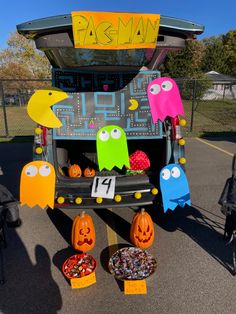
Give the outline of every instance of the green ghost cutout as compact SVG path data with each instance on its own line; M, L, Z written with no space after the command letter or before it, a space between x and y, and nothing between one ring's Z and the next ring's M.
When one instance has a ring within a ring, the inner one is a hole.
M127 144L126 135L124 131L121 127L114 125L109 125L100 129L97 133L96 143L97 147L97 155L98 159L99 171L103 170L105 168L110 171L115 166L122 170L124 165L130 168L129 156Z

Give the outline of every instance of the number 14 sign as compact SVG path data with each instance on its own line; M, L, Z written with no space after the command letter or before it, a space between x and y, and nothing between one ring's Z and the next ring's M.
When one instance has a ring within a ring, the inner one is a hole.
M114 176L103 177L95 176L93 181L91 197L100 197L109 199L113 199L114 198L115 190L115 185L116 177Z

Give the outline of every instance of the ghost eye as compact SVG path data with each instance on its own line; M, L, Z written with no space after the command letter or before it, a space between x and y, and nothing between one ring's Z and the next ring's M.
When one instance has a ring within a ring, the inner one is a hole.
M161 86L164 91L170 91L172 89L173 85L171 81L164 81Z
M51 170L49 166L47 165L42 165L39 169L39 174L42 176L48 176L51 172Z
M171 173L174 178L178 178L180 175L180 171L178 167L173 167L171 171Z
M114 139L119 139L121 136L121 131L118 129L113 129L111 132L111 137Z
M160 87L161 86L157 84L153 84L153 86L152 84L149 90L151 94L155 95L159 93L161 89Z
M100 132L99 136L100 140L105 142L106 141L108 140L110 136L109 137L109 133L105 130L104 130Z
M164 169L161 174L161 175L164 180L168 180L170 177L170 171L168 169Z
M37 175L38 171L37 167L32 165L30 166L28 166L25 170L25 172L26 176L33 177Z

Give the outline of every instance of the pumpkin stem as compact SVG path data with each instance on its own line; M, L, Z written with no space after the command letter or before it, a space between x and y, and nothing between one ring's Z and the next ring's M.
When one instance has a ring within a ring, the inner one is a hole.
M80 215L80 216L82 219L85 215L85 211L82 211Z
M145 211L145 208L141 208L141 213L142 215Z

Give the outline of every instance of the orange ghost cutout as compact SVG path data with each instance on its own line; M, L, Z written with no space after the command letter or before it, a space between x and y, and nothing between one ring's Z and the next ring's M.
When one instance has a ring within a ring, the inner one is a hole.
M31 208L37 205L44 209L47 206L54 208L55 183L55 171L53 165L45 161L34 161L25 165L21 173L20 186L20 198L21 206L26 204Z

